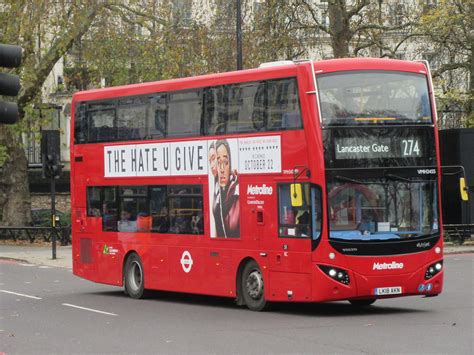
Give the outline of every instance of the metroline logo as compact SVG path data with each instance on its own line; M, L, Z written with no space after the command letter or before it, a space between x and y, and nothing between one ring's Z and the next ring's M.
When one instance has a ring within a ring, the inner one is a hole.
M395 269L403 269L404 265L403 263L398 263L394 261L390 262L392 263L381 263L375 262L373 265L373 270L385 270L390 269L388 270Z
M273 193L273 189L271 186L267 186L266 184L261 185L263 186L253 185L248 185L247 191L247 195L272 195Z

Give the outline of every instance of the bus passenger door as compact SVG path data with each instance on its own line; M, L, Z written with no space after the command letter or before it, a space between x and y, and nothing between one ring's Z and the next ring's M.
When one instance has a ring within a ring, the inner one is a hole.
M269 253L269 287L270 296L273 300L284 301L309 301L311 297L311 248L314 222L312 216L314 215L313 200L314 192L309 183L299 184L283 183L277 185L278 191L277 211L275 211L277 218L275 232L271 237L272 248ZM290 185L300 185L297 192L299 201L295 201L291 196L295 194Z

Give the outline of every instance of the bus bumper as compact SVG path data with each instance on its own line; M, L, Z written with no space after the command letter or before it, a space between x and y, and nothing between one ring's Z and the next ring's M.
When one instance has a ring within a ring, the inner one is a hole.
M345 284L337 280L337 274L334 278L320 268L316 263L314 266L312 292L313 290L312 301L319 302L356 299L381 298L387 298L409 296L417 295L422 296L435 296L442 292L443 284L444 268L428 279L425 278L426 272L430 264L424 265L412 273L396 274L383 273L376 275L364 275L353 270L345 269L349 282ZM334 269L344 270L339 266Z

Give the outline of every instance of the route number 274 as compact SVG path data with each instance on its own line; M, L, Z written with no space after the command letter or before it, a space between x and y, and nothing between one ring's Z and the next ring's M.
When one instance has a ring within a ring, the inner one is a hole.
M405 139L403 140L402 141L402 152L403 156L420 156L420 151L419 142L418 140L410 139Z

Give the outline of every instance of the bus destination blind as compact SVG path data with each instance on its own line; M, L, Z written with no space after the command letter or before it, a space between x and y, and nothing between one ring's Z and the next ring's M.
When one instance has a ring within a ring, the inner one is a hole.
M414 158L423 157L423 153L421 141L419 138L403 138L399 140L395 140L390 138L362 137L351 137L349 138L336 138L334 146L335 148L335 157L337 160L346 159L369 159L392 158Z

